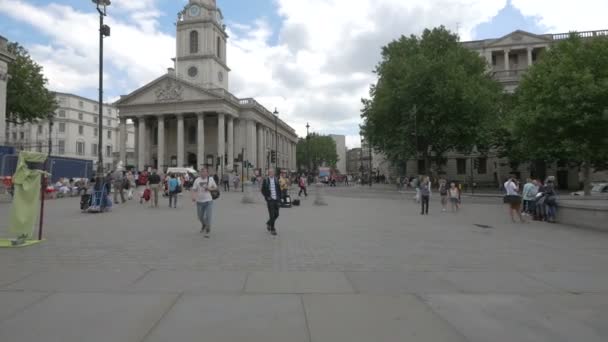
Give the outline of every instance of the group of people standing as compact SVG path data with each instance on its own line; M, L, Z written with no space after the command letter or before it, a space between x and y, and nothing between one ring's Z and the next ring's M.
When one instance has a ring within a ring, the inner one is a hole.
M534 220L555 223L556 221L557 207L558 203L555 177L551 176L546 179L544 185L541 180L528 178L522 189L518 180L514 177L509 178L504 184L506 194L503 201L509 205L509 211L512 221L515 222L515 215L519 218L520 222L525 222L524 216L530 217Z
M461 190L452 182L448 187L446 179L440 179L439 182L438 191L441 197L442 212L446 212L448 201L451 205L451 209L453 213L457 212L460 208L461 198ZM421 203L421 215L428 215L429 209L429 204L432 192L432 184L428 175L421 178L420 183L416 185L416 200Z

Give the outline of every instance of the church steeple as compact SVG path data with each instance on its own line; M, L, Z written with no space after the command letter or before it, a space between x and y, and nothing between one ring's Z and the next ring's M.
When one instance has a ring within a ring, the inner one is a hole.
M223 21L221 10L217 8L215 0L189 0L189 4L185 8L178 16L176 40L177 44L176 73L179 77L207 88L222 88L228 90L228 74L230 70L227 65L226 50L226 43L228 38Z

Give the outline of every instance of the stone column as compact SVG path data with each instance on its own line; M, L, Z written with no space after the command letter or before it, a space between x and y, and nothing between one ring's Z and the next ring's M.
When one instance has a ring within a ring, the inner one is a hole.
M218 172L222 175L225 170L225 165L226 143L226 134L225 115L222 113L218 113L218 149L217 154L220 159L220 163L218 165Z
M180 114L176 114L177 118L177 167L183 167L185 162L184 159L185 150L184 145L184 118L182 113L178 113Z
M529 69L533 64L533 47L528 47L527 49L528 67Z
M505 57L504 64L504 69L505 71L509 71L510 70L509 55L510 51L511 50L508 49L504 50L504 59Z
M126 148L127 142L127 125L126 123L127 119L122 117L120 119L120 136L119 140L120 146L119 145L120 160L123 164L123 168L124 166L126 169L127 162L126 158L127 154Z
M144 170L147 162L145 157L146 155L146 143L147 139L146 134L146 122L145 118L140 118L139 123L138 132L139 130L138 139L138 168L141 172ZM102 132L99 133L102 134Z
M157 117L158 121L158 129L157 136L158 134L157 148L157 152L158 168L159 172L164 173L165 157L165 119L162 115Z
M228 133L227 142L227 160L228 158L227 169L229 170L233 170L234 168L234 153L235 147L234 136L234 119L231 115L228 119L227 128L227 135Z
M247 160L253 164L257 161L255 160L256 154L256 123L252 120L247 120L246 123L247 138L246 151L246 156L245 160ZM253 165L256 167L258 165Z
M258 168L264 169L264 157L263 136L263 128L260 124L257 128L257 164L256 164Z
M139 119L133 119L134 127L134 144L135 149L134 153L135 157L134 164L135 162L135 167L139 169L139 123Z
M243 141L240 128L242 123L242 120L238 119L239 120L234 120L233 127L233 138L234 136L233 142L234 140L233 147L233 157L239 155L242 151Z
M205 147L205 130L204 113L198 113L197 118L197 157L198 165L197 169L199 169L206 164Z

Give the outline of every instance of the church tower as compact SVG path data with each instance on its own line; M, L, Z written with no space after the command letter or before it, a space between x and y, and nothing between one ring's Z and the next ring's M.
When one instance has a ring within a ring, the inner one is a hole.
M226 43L228 38L223 21L223 16L216 4L216 0L189 0L189 4L178 15L176 39L177 45L177 51L175 67L178 77L206 88L219 88L227 90L229 85L228 75L231 69L227 66Z

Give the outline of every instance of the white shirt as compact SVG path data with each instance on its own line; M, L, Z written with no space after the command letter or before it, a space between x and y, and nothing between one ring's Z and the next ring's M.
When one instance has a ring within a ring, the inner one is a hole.
M198 203L204 203L209 202L213 200L209 190L213 190L217 189L217 185L212 177L203 178L199 177L194 181L192 191L197 193L197 197L196 199Z
M276 191L275 178L273 177L271 178L269 178L270 189L271 197L273 200L277 200L277 195Z
M507 180L509 181L505 182L504 186L507 193L507 195L515 195L515 196L519 195L518 192L518 186L511 180Z

